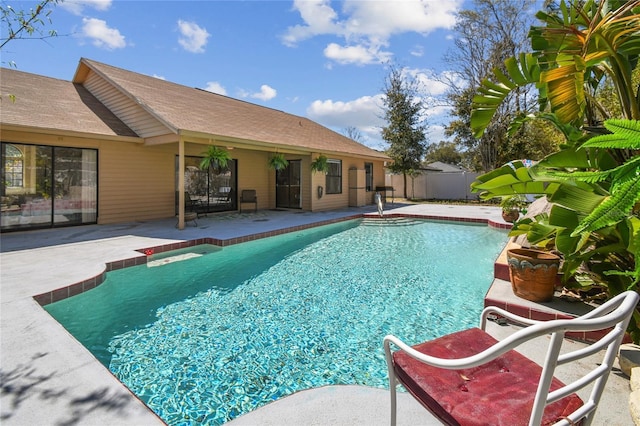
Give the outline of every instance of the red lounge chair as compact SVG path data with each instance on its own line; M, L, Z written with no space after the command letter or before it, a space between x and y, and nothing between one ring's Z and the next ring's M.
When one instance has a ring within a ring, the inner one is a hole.
M411 347L390 334L383 339L389 374L391 401L391 424L396 425L396 386L399 382L426 408L446 425L569 425L574 424L589 425L592 421L602 393L630 319L639 300L638 293L631 291L619 295L587 314L574 319L545 321L536 321L520 317L498 308L488 307L482 313L480 327L462 331ZM580 368L590 365L594 368L577 380L566 385L554 377L556 367L603 351L602 360L586 362ZM489 315L497 315L527 326L499 342L484 332ZM544 366L539 365L513 349L535 337L550 335ZM598 341L584 348L560 354L566 332L602 332ZM586 386L592 387L588 401L582 401L574 392ZM392 353L390 344L400 349Z

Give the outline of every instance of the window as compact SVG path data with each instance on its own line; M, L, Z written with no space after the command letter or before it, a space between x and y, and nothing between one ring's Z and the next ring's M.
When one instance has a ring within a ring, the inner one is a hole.
M0 151L2 154L0 180L0 227L1 231L97 223L97 188L98 150L91 149L10 143L2 142Z
M342 164L341 160L336 160L328 159L328 163L329 169L326 175L326 194L342 194Z
M23 173L24 161L22 152L12 144L5 144L4 163L4 176L6 187L19 188L23 187Z
M365 163L365 187L367 192L373 191L373 163Z
M191 200L197 202L197 208L199 213L222 211L229 211L237 209L237 171L237 160L230 159L225 170L212 170L214 169L203 170L199 167L203 157L189 156L185 156L184 187L185 194L188 194ZM175 156L175 185L176 197L175 212L178 213L178 207L179 173L179 156ZM186 206L190 209L194 206Z

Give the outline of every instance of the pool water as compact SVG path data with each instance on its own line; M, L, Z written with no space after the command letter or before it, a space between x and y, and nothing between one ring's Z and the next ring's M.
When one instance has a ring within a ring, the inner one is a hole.
M191 254L156 260L150 264L109 272L105 283L90 291L47 306L47 310L105 365L168 424L220 424L297 391L325 385L346 384L387 387L387 374L381 339L390 332L411 344L476 325L486 292L493 279L493 263L506 242L506 233L483 226L408 220L387 226L352 221L222 248L193 248Z

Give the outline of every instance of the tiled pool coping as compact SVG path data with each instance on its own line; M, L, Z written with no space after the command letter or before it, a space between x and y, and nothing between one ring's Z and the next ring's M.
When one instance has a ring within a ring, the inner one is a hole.
M137 250L141 255L107 263L103 272L91 278L33 296L34 300L39 304L43 306L77 295L92 289L103 283L108 272L134 266L143 265L147 263L149 255L193 247L204 244L208 244L223 247L256 240L341 222L363 218L382 219L376 214L365 213L348 216L280 229L257 233L235 238L221 239L208 237L149 247L144 247ZM493 221L489 219L467 218L428 215L408 214L387 214L383 218L413 218L417 219L482 224L499 229L509 229L512 225Z
M511 286L509 274L509 267L506 260L506 251L519 246L510 241L505 247L494 263L494 280L484 299L484 307L492 306L500 308L519 316L529 319L541 321L546 321L558 319L572 319L584 314L596 306L580 302L564 302L555 296L551 302L545 303L530 302L515 295ZM566 337L575 340L588 343L592 343L601 338L607 331L599 331L595 332L567 332ZM627 336L624 341L630 343L631 339Z

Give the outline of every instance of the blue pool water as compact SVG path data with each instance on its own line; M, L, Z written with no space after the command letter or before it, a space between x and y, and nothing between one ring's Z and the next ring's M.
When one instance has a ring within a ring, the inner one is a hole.
M486 227L412 220L400 226L381 226L352 221L227 247L204 246L152 259L151 267L144 265L107 273L106 282L89 292L46 306L49 312L168 424L220 424L295 391L331 384L355 384L386 388L387 376L382 345L384 335L392 333L412 344L477 324L485 293L493 279L493 263L506 241L506 233Z

